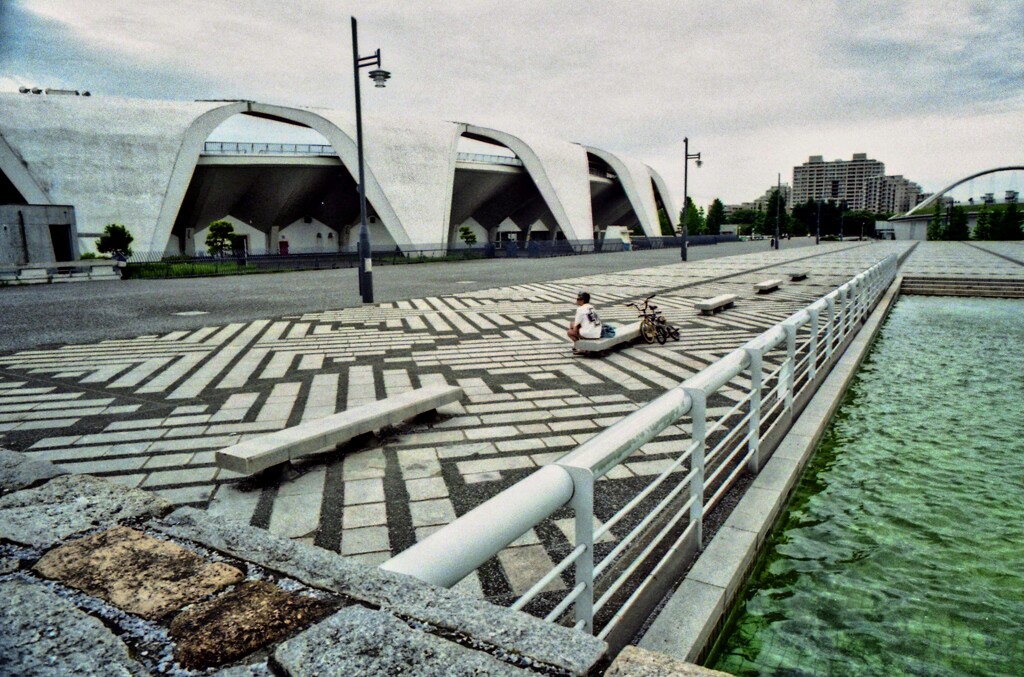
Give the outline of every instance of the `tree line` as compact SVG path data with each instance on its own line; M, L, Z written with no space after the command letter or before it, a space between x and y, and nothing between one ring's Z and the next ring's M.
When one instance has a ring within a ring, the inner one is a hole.
M1016 202L1009 202L1003 205L991 206L983 203L977 213L977 220L973 229L969 226L967 209L960 205L947 206L946 211L936 200L927 229L927 240L1024 240L1024 214L1020 211Z

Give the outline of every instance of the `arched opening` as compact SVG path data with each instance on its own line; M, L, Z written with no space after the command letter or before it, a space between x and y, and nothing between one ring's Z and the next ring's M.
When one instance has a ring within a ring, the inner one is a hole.
M618 226L626 228L635 236L644 236L640 220L627 196L620 180L613 168L604 160L592 153L587 153L590 177L591 197L595 239L610 226Z
M658 235L663 236L669 236L674 235L675 225L679 216L671 213L661 194L656 182L652 177L651 182L657 214L659 215L659 221L658 226L659 230ZM665 232L661 217L663 213L672 232Z
M533 240L566 239L544 198L520 159L507 147L481 135L465 133L460 138L457 150L449 228L446 240L451 248L466 246L462 233L472 233L478 246L486 243L503 244L513 241L523 243Z
M217 220L230 221L236 233L248 239L249 254L293 254L356 251L360 213L357 182L326 138L313 129L291 121L241 114L230 117L215 129L206 140L177 215L168 244L168 253L198 255L206 252L205 239L210 223ZM374 248L393 250L395 242L368 200L368 223Z

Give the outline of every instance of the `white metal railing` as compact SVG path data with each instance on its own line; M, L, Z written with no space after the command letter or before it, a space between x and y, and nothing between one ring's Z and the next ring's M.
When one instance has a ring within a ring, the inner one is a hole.
M574 565L574 585L546 615L546 620L556 621L574 604L576 627L594 634L594 616L615 600L618 607L596 635L605 638L642 595L642 584L621 602L623 586L643 568L643 575L653 577L688 543L701 550L703 519L745 470L756 473L762 465L762 442L785 413L792 414L795 396L816 385L815 376L829 365L848 336L856 330L897 274L897 256L891 255L809 306L804 308L571 451L556 462L543 467L380 566L385 569L408 574L440 586L451 587L561 507L572 506L575 519L575 542L570 552L511 606L521 610L570 567ZM595 531L593 510L595 482L659 434L688 414L692 422L690 442L673 462ZM709 397L746 373L750 390L724 415L707 425L706 406ZM636 510L643 508L647 512L632 516L636 524L596 563L593 544ZM708 438L716 434L722 435L708 452ZM656 564L648 561L651 555L659 558Z

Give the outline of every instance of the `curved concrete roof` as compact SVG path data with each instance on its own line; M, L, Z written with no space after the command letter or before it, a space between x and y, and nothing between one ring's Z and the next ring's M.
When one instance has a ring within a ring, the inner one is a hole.
M288 107L247 101L211 102L157 101L116 98L0 94L0 168L29 203L74 205L81 236L91 238L109 223L123 223L135 233L137 251L164 252L207 138L223 122L236 114L251 114L304 125L324 135L353 177L358 177L354 115L336 110ZM539 135L522 135L464 123L372 117L364 121L367 198L398 245L437 245L448 241L458 140L463 135L490 140L506 146L518 156L565 237L574 241L594 238L587 152L596 154L614 168L647 235L659 235L652 178L669 210L676 207L659 176L640 162L619 155Z

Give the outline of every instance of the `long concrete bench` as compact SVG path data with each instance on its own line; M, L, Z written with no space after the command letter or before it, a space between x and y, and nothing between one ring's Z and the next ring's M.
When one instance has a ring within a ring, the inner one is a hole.
M107 279L120 279L121 269L126 266L126 262L107 259L89 259L77 261L26 263L0 266L0 283L31 284Z
M463 394L462 387L445 385L423 387L360 406L338 413L244 441L216 452L215 457L217 466L248 475L282 463L302 457L333 450L337 446L360 435L375 431L460 400Z
M632 324L615 327L615 335L610 337L595 339L581 339L575 343L575 349L580 352L603 352L617 345L634 340L640 336L640 328L641 322L638 321Z
M706 315L712 314L719 310L725 309L732 306L739 296L733 294L724 294L705 300L699 301L695 304L696 308Z
M769 293L778 289L782 283L782 280L778 279L771 279L762 281L753 285L754 290L759 293Z
M793 271L788 273L791 281L797 281L805 279L809 276L807 271Z

